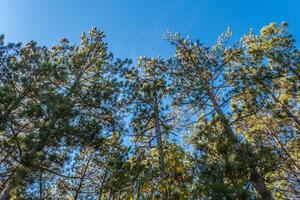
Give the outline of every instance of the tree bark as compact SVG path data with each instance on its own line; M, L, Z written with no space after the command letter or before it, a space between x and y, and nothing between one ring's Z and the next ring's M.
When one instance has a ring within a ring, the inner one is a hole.
M234 132L230 126L230 124L226 118L212 92L210 88L210 86L207 80L203 80L202 79L201 84L205 89L210 101L212 102L213 106L217 113L217 114L221 121L223 127L225 131L228 135L232 141L236 143L236 149L241 149L241 146L234 133ZM273 199L270 192L269 191L264 182L264 180L261 175L257 172L257 170L255 166L249 166L252 171L251 178L254 187L261 197L261 198L269 200L269 199ZM194 66L198 65L194 60L192 56L188 53L187 53ZM202 74L202 70L199 74L200 78ZM183 46L187 51L187 49L184 44Z
M10 183L7 183L5 187L2 191L1 193L0 200L9 200L10 199L11 187Z
M164 156L163 147L162 136L159 117L158 111L159 112L158 108L158 104L156 94L155 96L155 106L154 113L155 127L157 143L157 148L159 159L160 177L162 180L165 176L165 169Z
M77 200L79 196L84 183L85 178L90 162L92 158L92 154L91 154L88 159L87 163L84 167L80 181L78 188L76 190L75 197L74 195L74 200Z
M157 144L157 148L159 160L160 177L160 181L164 180L165 178L165 166L164 157L162 133L161 130L159 114L158 102L156 94L154 96L154 112L155 128ZM161 199L167 198L167 195L165 191L164 194L160 194Z
M220 118L222 125L224 129L227 133L230 138L236 143L236 149L241 149L241 146L236 138L232 129L229 123L221 109L221 108L218 103L210 89L207 87L206 91L208 96L213 105L217 113ZM265 200L271 200L273 199L271 194L267 187L266 186L263 177L260 175L255 166L249 166L251 169L252 170L250 178L256 191L257 191L261 198Z
M279 104L284 112L294 121L296 126L299 131L300 129L300 120L285 106L272 92L268 90L269 93L275 101L275 102Z
M250 178L256 191L258 192L261 198L261 199L266 200L271 200L273 199L270 192L267 188L264 182L264 180L262 176L254 169L251 173L251 174Z
M165 174L164 170L165 172L164 156L163 147L161 131L160 130L159 119L156 118L155 121L156 130L157 146L158 153L159 157L159 161L160 175L160 176L162 180L165 176Z

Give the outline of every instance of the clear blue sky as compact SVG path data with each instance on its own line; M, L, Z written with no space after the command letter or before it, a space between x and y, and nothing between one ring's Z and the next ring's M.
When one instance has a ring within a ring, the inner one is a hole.
M294 0L191 0L0 0L0 34L6 34L6 41L22 41L37 40L39 44L51 46L57 42L59 38L64 37L69 39L73 42L78 42L80 33L89 29L90 27L95 26L106 33L110 50L118 57L124 57L135 58L140 55L153 56L168 56L172 55L173 50L167 42L161 38L167 29L196 38L207 44L213 44L219 34L229 26L234 33L234 38L238 38L247 32L251 26L256 32L263 26L273 22L287 21L290 24L289 31L300 41L300 0Z

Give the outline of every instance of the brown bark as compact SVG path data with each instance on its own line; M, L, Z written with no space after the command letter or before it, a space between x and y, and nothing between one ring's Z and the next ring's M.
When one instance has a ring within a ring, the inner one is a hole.
M251 173L251 174L250 178L256 191L258 192L261 198L261 199L266 200L271 200L273 199L270 192L267 188L264 182L264 180L262 176L254 169Z
M165 176L165 171L164 155L163 148L162 135L161 131L160 122L158 111L159 113L158 107L158 103L157 98L155 93L154 105L155 103L154 113L155 127L157 143L157 148L159 159L160 177L162 180Z
M74 195L74 200L77 200L79 196L84 183L85 178L90 162L92 158L92 153L89 157L89 158L86 165L85 166L83 170L79 185L77 189L76 190L75 197Z
M236 144L236 149L241 149L241 146L238 142L236 138L232 129L231 128L229 123L221 109L218 103L213 94L208 87L207 87L206 91L209 97L209 98L213 105L217 113L220 118L222 125L224 129L228 135ZM249 166L251 169L252 170L250 178L256 191L257 191L261 198L265 200L269 200L273 199L271 194L267 187L266 186L263 177L260 175L255 166Z
M160 181L164 180L165 176L165 165L164 156L162 136L160 121L159 114L158 102L156 94L154 94L154 112L155 128L157 144L157 148L159 160L160 177ZM162 199L167 197L167 195L165 192L164 194L160 194L160 195Z
M156 132L157 144L157 148L159 157L159 161L160 175L160 176L162 180L165 176L165 172L164 155L163 149L162 136L159 123L159 118L158 120L156 116L155 121Z
M280 105L281 108L287 115L289 117L294 121L296 127L300 132L300 120L289 110L290 109L276 97L273 92L268 89L266 89L266 92L269 93L275 102ZM259 81L259 84L265 88L267 88L267 86L261 81Z
M300 130L300 120L285 106L272 92L268 90L269 93L275 101L275 102L279 104L282 109L288 116L289 117L293 120L298 130Z
M10 199L11 187L10 183L7 183L5 187L2 191L1 193L0 200L9 200Z

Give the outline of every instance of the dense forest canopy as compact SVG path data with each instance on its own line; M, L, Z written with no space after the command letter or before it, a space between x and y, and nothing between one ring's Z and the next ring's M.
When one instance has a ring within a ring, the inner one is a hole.
M230 40L232 34L229 30L221 34L214 46L206 46L197 40L186 39L177 33L167 32L164 37L174 48L174 58L157 58L140 57L137 64L128 59L116 59L108 50L104 38L104 33L93 28L87 33L83 33L79 44L71 44L67 39L63 39L56 45L51 48L39 46L34 40L25 44L17 43L5 43L3 35L0 39L0 199L107 199L112 200L131 199L300 199L300 161L299 157L300 107L300 53L295 44L295 40L287 31L288 24L284 22L279 26L274 23L262 28L258 35L251 31L236 42Z

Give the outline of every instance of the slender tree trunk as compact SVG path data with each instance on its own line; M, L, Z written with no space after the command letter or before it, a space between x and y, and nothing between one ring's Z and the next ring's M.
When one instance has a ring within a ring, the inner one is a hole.
M273 95L271 95L275 97L273 98L276 98L277 101L280 105L283 111L294 121L296 126L299 131L300 131L300 120L291 112L290 111L287 107L283 104Z
M118 196L118 200L121 200L121 190L119 190Z
M221 109L218 103L213 94L207 86L207 88L206 90L210 100L212 103L217 113L220 118L222 125L225 130L230 138L236 143L236 149L241 149L241 146L236 138L234 133L229 123ZM266 186L263 178L259 173L256 168L255 166L249 166L251 169L252 170L250 178L256 191L257 191L261 198L265 200L271 200L273 199L270 192Z
M87 163L84 167L80 181L80 182L77 189L76 190L75 197L74 195L74 200L77 200L79 196L84 183L85 178L87 171L89 167L90 162L92 158L92 154L91 154L88 159Z
M43 173L41 170L39 180L39 199L43 200L41 199L43 199L43 190L42 177Z
M109 198L107 199L112 200L110 199L114 200L115 192L112 190L111 189L109 196Z
M140 196L141 190L140 184L139 184L137 189L137 193L136 198L138 200L140 200Z
M162 136L160 130L159 121L158 123L159 119L156 118L155 120L156 126L155 124L156 128L157 145L157 147L159 158L159 163L160 173L160 177L163 179L165 176L164 167L165 169L164 158L163 145L162 140Z
M1 193L0 200L9 200L10 199L11 187L10 183L7 183L5 187L2 191Z
M155 127L157 143L157 148L159 159L160 178L161 181L164 180L165 176L165 167L164 156L163 145L161 128L160 123L159 114L158 103L157 98L155 93L154 98L155 98L154 113ZM162 199L167 197L166 193L162 194L159 195L163 198Z
M276 144L277 144L278 148L282 149L282 150L285 154L290 160L290 162L293 164L294 168L298 171L296 172L300 171L300 168L294 160L288 151L284 146L280 140L278 138L275 131L274 133L273 131L269 126L265 120L260 116L261 115L257 113L256 115L261 121L262 119L262 121L265 126L267 130L269 135L272 137Z
M267 89L267 92L271 95L275 102L279 104L281 108L288 116L289 117L293 120L298 130L300 131L300 121L288 108L272 93L273 92ZM261 85L265 87L266 87L261 81L260 83Z
M163 148L162 135L161 130L159 117L158 110L158 104L156 96L155 97L155 108L154 112L155 124L156 137L157 141L157 149L159 157L159 163L160 173L160 177L162 180L165 176L165 170L164 155Z
M213 106L217 113L221 121L223 127L226 132L230 138L231 139L236 143L236 149L241 149L241 146L235 136L234 132L231 128L229 123L222 111L221 108L218 103L214 96L214 95L211 91L210 87L206 79L202 82L201 80L203 86L206 88L205 90L209 98L213 105ZM252 169L251 180L253 183L255 189L263 199L269 200L273 199L271 195L271 194L266 186L262 177L257 171L255 166L248 166ZM192 56L188 53L189 57L195 66L197 66L197 64L194 60ZM202 72L198 73L201 77Z
M106 168L103 176L103 179L101 183L101 185L99 193L98 200L101 200L102 198L102 197L104 186L105 180L106 182L107 172L108 171Z

